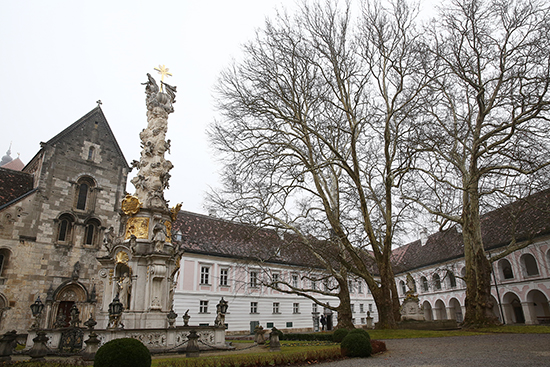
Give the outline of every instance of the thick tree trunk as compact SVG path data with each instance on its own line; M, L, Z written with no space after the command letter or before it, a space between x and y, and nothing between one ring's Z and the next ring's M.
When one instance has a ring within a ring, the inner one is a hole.
M463 213L463 235L466 270L465 280L466 282L466 293L464 326L474 327L497 324L498 320L493 313L493 304L491 294L491 264L487 258L484 248L481 233L481 225L479 213L479 197L477 190L473 190L465 194Z
M350 299L349 292L347 292L347 298L344 294L340 296L340 304L337 308L337 322L336 329L344 328L345 329L354 329L355 327L352 321L352 315L350 303Z
M395 281L391 267L387 265L385 266L379 266L380 274L380 286L376 289L372 290L373 297L377 307L379 319L377 326L377 328L384 329L392 329L397 328L397 323L400 319L400 314L399 303Z

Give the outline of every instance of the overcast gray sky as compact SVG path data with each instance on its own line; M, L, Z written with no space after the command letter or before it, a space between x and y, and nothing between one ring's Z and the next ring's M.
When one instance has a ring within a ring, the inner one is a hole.
M39 142L48 140L94 108L98 99L103 102L102 108L128 162L139 158L139 133L146 125L146 113L144 87L147 72L160 79L153 68L164 63L173 75L167 82L178 87L174 113L169 116L168 138L172 140L171 154L166 157L174 163L170 187L166 194L172 205L182 201L184 210L204 213L203 206L204 193L212 186L217 186L219 168L205 136L205 129L215 116L212 91L221 70L229 65L232 59L239 57L242 44L254 37L255 29L264 25L265 18L274 16L277 8L295 8L295 0L216 0L148 1L97 0L93 1L19 0L3 2L0 8L0 72L2 83L0 91L0 157L4 155L12 141L12 158L19 156L27 164L40 148ZM129 182L127 190L134 193L134 187Z
M273 15L282 0L142 1L93 1L20 0L2 2L0 13L0 72L3 85L0 94L0 156L4 155L12 141L12 158L19 156L25 164L37 153L40 142L48 140L94 108L99 98L103 103L102 108L128 162L139 157L139 133L146 125L146 113L144 87L148 72L160 79L152 68L165 64L173 75L167 82L178 87L174 113L169 116L168 138L172 140L171 156L166 157L174 163L170 188L165 195L172 203L183 202L183 209L196 212L204 212L202 206L204 192L217 183L217 168L205 137L205 129L214 117L212 90L220 71L240 52L240 45L253 37L255 28L263 26L265 17ZM128 191L133 192L134 188L129 184ZM286 0L286 6L294 4Z

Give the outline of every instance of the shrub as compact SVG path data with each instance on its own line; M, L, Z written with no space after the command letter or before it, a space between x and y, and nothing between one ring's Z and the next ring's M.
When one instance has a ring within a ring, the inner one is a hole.
M362 329L359 329L357 328L350 331L349 331L348 335L351 334L355 334L364 335L369 340L370 340L370 336L366 330Z
M151 356L149 350L138 340L131 338L113 339L100 347L95 356L94 361L94 367L151 367Z
M349 332L349 330L345 329L337 329L333 332L332 336L332 340L337 343L341 343L344 338L346 337Z
M372 346L370 340L364 334L358 333L350 333L345 336L341 343L341 349L342 355L349 357L367 357L371 355L372 351Z
M386 345L385 342L378 340L371 340L372 352L372 354L376 354L381 353L387 351Z

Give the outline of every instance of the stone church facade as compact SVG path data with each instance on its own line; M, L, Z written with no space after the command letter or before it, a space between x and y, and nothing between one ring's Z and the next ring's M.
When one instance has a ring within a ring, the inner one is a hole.
M102 244L104 231L112 227L118 232L121 225L119 210L121 200L124 196L129 167L102 111L98 106L47 142L41 144L41 148L21 172L0 168L0 185L3 189L0 198L0 307L1 311L0 334L9 330L24 332L32 325L30 306L39 297L45 306L41 323L42 327L64 326L68 324L70 309L75 303L80 311L80 320L87 320L93 311L96 304L100 304L102 291L107 281L106 275L100 272L100 265L96 258L105 254Z

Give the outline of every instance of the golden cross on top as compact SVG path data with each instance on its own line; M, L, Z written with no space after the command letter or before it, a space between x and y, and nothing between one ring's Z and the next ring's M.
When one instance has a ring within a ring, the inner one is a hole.
M164 66L166 65L159 65L159 68L155 67L154 70L158 71L159 74L161 74L161 81L162 83L164 80L164 76L172 76L172 74L168 72L170 70ZM161 82L161 91L162 91L163 87Z

